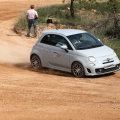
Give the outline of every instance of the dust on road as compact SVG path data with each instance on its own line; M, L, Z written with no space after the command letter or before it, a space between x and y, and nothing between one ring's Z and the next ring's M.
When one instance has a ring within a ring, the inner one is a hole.
M28 9L30 4L34 4L38 6L61 3L61 0L27 0L0 0L0 6L1 4L0 11L0 120L119 120L120 118L120 72L103 76L96 77L76 78L71 75L71 74L63 72L53 70L49 69L44 69L40 71L35 71L30 67L29 56L32 47L37 39L33 38L29 39L24 36L20 36L16 34L12 31L14 23L17 17L23 12Z

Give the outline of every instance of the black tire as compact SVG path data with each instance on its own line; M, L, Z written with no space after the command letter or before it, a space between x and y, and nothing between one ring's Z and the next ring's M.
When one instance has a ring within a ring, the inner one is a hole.
M36 55L32 55L31 58L31 66L36 70L38 70L42 68L41 62L40 58Z
M74 76L80 78L85 77L85 73L84 68L82 64L78 62L74 62L71 67L71 70Z

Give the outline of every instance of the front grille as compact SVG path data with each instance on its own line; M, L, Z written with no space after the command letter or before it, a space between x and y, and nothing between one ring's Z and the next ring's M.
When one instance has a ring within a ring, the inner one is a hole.
M105 60L103 60L103 64L105 64L109 63L114 62L113 58L108 58Z
M103 64L105 64L110 63L115 61L110 61L108 62L103 62Z
M113 72L120 69L120 64L118 64L114 67L106 69L104 68L95 69L96 73L98 74L102 73L106 73Z

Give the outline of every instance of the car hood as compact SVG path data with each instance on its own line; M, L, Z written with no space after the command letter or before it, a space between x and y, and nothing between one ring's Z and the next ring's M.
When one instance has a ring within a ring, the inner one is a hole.
M82 56L87 57L92 56L96 57L100 57L109 55L113 54L113 50L110 48L104 45L104 46L99 47L95 48L88 49L82 50L77 50L77 53Z

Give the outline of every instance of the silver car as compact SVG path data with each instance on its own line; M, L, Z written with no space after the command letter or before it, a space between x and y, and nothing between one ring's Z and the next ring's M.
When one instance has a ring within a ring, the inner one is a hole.
M112 49L105 45L93 35L86 31L81 30L69 29L60 29L56 30L47 30L43 31L41 36L34 46L31 52L30 57L31 64L34 69L40 69L43 67L45 67L59 70L73 73L74 76L79 77L89 76L100 75L114 72L119 70L120 68L120 61L117 56L115 52Z

